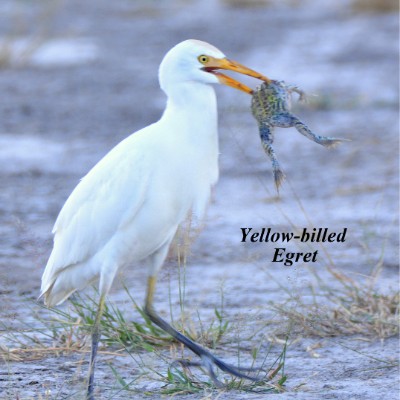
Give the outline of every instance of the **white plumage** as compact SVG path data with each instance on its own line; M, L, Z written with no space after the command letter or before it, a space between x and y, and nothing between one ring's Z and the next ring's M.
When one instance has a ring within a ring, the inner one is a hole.
M84 177L67 200L58 217L54 227L54 247L42 278L42 293L48 306L60 304L74 291L81 289L94 280L100 277L100 292L107 292L114 278L117 269L131 263L143 260L163 246L169 246L178 226L192 207L197 215L202 215L208 200L211 186L218 180L218 165L217 111L214 89L210 86L189 81L168 82L164 76L175 68L190 70L191 63L176 66L172 57L190 45L194 54L193 60L198 64L199 43L190 40L169 53L160 68L160 82L168 97L167 107L160 121L133 134L117 145ZM208 53L223 58L222 53L208 44ZM199 70L198 74L209 75L212 82L219 82L214 76ZM155 264L149 272L154 273L160 266Z
M209 44L195 40L188 40L179 44L169 51L160 65L159 76L160 85L168 98L166 109L159 121L129 136L108 153L80 182L65 203L54 225L54 246L42 278L41 294L48 306L60 304L75 291L98 279L100 296L99 308L93 330L91 362L89 370L88 398L93 400L94 365L100 333L99 325L105 298L119 268L133 264L139 267L147 266L149 275L145 310L152 321L160 326L206 361L211 378L218 383L212 370L213 364L237 376L247 377L233 367L228 366L205 350L176 331L155 313L152 304L156 275L166 256L169 247L179 225L192 210L200 219L204 212L210 195L211 188L218 178L217 106L214 90L210 84L221 83L251 93L251 89L229 77L220 73L220 69L227 69L265 80L269 79L238 63L226 59L223 53Z

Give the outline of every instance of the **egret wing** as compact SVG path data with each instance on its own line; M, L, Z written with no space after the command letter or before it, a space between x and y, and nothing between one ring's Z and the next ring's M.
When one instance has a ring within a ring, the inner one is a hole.
M58 217L53 229L54 239L54 247L42 278L42 294L50 287L59 273L69 266L84 262L96 254L112 237L121 225L128 220L132 220L143 204L146 194L151 170L149 166L149 149L142 146L150 142L141 140L142 132L138 132L124 140L108 153L80 182L67 200Z

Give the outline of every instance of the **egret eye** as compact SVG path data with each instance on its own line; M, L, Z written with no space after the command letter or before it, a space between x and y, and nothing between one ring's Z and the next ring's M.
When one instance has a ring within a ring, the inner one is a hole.
M201 55L198 57L198 61L203 64L205 64L209 61L209 57L205 55Z

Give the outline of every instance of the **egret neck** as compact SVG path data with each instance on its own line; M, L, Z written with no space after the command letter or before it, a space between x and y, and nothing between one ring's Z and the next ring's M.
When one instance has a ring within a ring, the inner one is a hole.
M208 202L211 188L218 180L218 153L217 106L215 92L212 86L207 84L194 82L181 82L168 91L168 99L166 109L159 123L167 129L159 129L163 136L162 140L168 148L171 144L175 150L175 158L180 156L182 169L186 170L185 179L185 185L192 188L193 198L193 212L201 218Z
M207 134L207 130L211 134L215 134L217 127L217 108L216 97L214 89L211 85L198 82L191 81L187 82L182 82L172 87L170 86L167 94L168 98L166 109L162 117L171 119L174 117L179 119L183 118L190 121L191 130L194 122L201 122L201 125L195 125L196 129L204 128L204 134Z

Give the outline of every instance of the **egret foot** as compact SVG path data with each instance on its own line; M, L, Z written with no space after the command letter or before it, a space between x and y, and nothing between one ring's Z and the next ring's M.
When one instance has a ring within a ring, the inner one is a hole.
M206 353L199 357L202 359L198 362L185 359L178 359L173 362L170 366L175 366L175 364L179 364L185 368L195 367L204 368L216 387L221 388L226 386L217 378L213 367L216 366L220 369L229 374L243 379L247 379L256 382L264 380L242 373L245 372L265 372L262 368L252 367L236 367L232 365L226 363L214 356L210 353L204 349L202 350Z
M152 322L158 326L201 358L201 362L192 362L185 360L177 360L181 365L188 366L194 366L203 367L214 383L217 387L223 387L224 385L218 380L214 371L215 366L224 372L239 378L255 381L261 381L261 379L248 375L240 371L261 371L261 369L254 368L244 368L232 366L224 362L202 347L192 340L180 333L157 314L154 309L152 303L155 287L156 279L154 276L150 276L148 280L148 284L146 300L146 304L144 310L146 314Z

